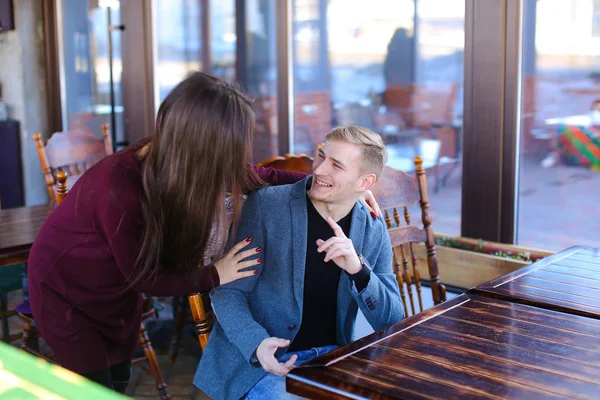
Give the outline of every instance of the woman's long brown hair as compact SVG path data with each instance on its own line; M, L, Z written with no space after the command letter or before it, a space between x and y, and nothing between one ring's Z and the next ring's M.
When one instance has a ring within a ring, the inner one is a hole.
M225 220L225 192L231 193L234 203L234 228L237 223L242 207L242 194L247 190L254 190L264 185L248 164L254 126L254 115L248 98L235 87L221 80L199 72L194 72L172 90L160 106L157 116L154 134L150 140L148 152L142 162L142 178L144 193L142 207L145 226L140 253L137 262L137 278L154 276L160 268L193 278L198 267L202 265L204 253L214 221L222 228Z

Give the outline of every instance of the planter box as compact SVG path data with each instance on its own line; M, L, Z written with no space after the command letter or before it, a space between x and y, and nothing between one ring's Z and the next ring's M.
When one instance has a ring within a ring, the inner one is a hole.
M521 268L529 264L528 262L472 251L436 245L436 256L438 263L440 281L446 285L452 286L463 289L468 289ZM547 251L519 246L483 241L483 249L493 248L497 251L516 253L525 252L530 252L533 260L553 254ZM414 245L419 265L419 271L421 278L425 280L429 279L429 274L426 255L426 249L424 244ZM477 245L478 240L437 234L436 236L451 238L462 243L468 242Z

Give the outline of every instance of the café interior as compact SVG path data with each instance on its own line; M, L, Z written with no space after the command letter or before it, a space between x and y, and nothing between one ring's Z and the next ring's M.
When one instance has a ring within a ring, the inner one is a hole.
M286 391L304 398L568 398L597 399L600 395L600 87L600 0L109 0L0 0L0 315L2 319L0 351L0 398L108 399L121 397L62 369L37 329L28 305L27 260L38 231L78 179L92 164L153 134L157 110L169 92L191 72L200 71L237 84L251 96L255 122L250 163L261 166L309 173L326 133L338 126L359 125L382 136L388 156L382 177L373 190L394 250L393 264L406 319L378 332L359 313L353 342L288 373ZM146 297L132 379L124 395L138 399L209 399L191 383L215 318L205 292L182 297Z

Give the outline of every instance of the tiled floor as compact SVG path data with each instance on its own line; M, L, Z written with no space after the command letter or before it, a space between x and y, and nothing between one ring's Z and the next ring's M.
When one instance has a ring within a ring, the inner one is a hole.
M210 398L193 386L192 382L199 359L200 352L197 344L193 342L193 328L190 323L184 330L187 335L180 347L180 353L174 364L170 364L168 360L168 346L172 332L172 318L169 305L165 305L164 309L159 314L161 319L153 326L148 323L148 329L151 336L151 340L155 348L163 376L167 385L167 389L173 400L195 400L208 399ZM129 385L126 394L136 399L145 400L160 400L154 381L150 375L142 370L134 367L132 380ZM356 326L356 338L362 337L373 332L363 315L359 313ZM432 307L431 294L429 288L423 286L423 294L424 308ZM20 295L16 292L12 292L10 301L16 303L20 301ZM457 295L448 293L448 299ZM19 345L18 341L12 344ZM19 331L15 328L14 332Z
M169 364L167 356L165 353L159 355L159 362L163 375L167 384L167 389L173 400L183 399L192 400L209 399L209 397L193 386L192 382L196 367L199 360L197 356L189 354L181 354L173 365ZM152 400L160 400L154 381L150 375L135 367L133 371L133 377L126 394L137 399Z

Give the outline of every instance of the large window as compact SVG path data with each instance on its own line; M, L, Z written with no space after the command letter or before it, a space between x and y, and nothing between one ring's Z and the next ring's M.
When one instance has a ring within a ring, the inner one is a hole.
M116 0L94 1L62 0L57 3L59 11L61 71L63 88L62 92L63 130L87 130L101 136L101 123L112 123L111 110L115 111L115 120L112 129L116 134L116 143L123 141L124 135L123 112L121 89L121 39L119 30L109 30L109 14L112 27L120 25L120 1ZM112 40L112 49L109 46L109 34ZM112 50L112 65L108 53ZM113 95L111 100L111 72Z
M413 171L413 157L420 154L427 169L436 231L454 234L460 234L462 101L465 0L375 0L368 2L357 0L293 0L293 59L295 132L293 151L312 153L332 127L351 124L365 126L382 135L387 145L390 167L409 172Z
M203 71L223 78L230 81L235 79L235 48L236 44L235 27L235 0L153 0L153 17L154 43L155 105L157 109L172 88L188 75L192 71Z
M598 34L598 1L586 0L525 0L524 4L521 143L518 228L518 244L560 250L575 244L597 246L600 239L600 209L598 202L600 195L600 126L599 111L592 111L593 103L600 100L600 38Z
M56 2L58 43L61 98L64 129L83 128L99 132L98 124L109 121L111 109L116 112L116 132L123 132L123 112L127 112L127 127L146 126L141 135L151 132L152 102L157 108L167 92L192 70L202 70L229 80L237 80L255 99L256 126L252 161L259 162L289 150L312 154L327 132L337 125L354 124L365 126L381 134L387 145L390 167L409 172L413 170L412 158L420 154L427 169L433 226L437 232L508 242L548 249L560 249L577 244L597 246L600 235L600 173L600 0L285 0L151 0L151 13L135 19L136 6L117 0L61 0ZM113 63L108 62L108 6L113 24L130 23L123 34L112 29ZM154 71L153 102L140 87L150 87L146 71ZM121 64L126 68L124 93L128 106L124 110L121 99ZM109 72L113 70L114 108L110 107ZM127 62L121 62L121 38L128 49ZM132 65L146 67L133 80ZM287 113L294 117L294 124L288 132ZM291 68L285 71L286 53L290 54ZM143 100L139 111L131 104L137 99ZM140 40L139 48L132 44L132 36Z
M245 88L255 99L253 105L256 116L256 121L254 137L253 162L260 162L279 154L279 142L277 100L277 90L278 78L276 49L277 45L276 26L276 0L246 0L245 5L245 18L241 26L245 33L244 39L239 41L244 57L240 62L240 79Z

